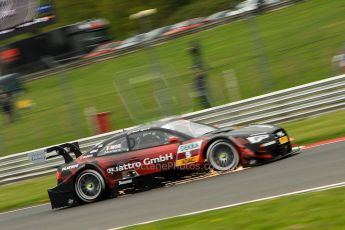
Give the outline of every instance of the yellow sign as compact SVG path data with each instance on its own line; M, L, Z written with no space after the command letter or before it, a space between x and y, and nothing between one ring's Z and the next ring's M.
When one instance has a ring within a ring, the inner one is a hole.
M282 144L287 143L289 140L287 136L285 136L280 138L279 139L279 143Z
M199 156L195 156L193 157L192 157L184 159L176 160L176 166L180 166L185 165L192 163L195 163L199 161Z
M19 109L26 109L32 107L33 103L30 99L24 99L22 100L21 100L16 103L16 107Z

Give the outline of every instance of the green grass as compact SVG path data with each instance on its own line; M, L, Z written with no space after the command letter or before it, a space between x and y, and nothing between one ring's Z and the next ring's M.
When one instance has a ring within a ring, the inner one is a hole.
M0 211L5 211L18 208L45 203L48 201L47 189L56 186L56 181L55 176L46 176L34 179L27 180L22 182L18 182L13 184L3 185L0 188Z
M286 230L305 229L328 229L337 230L344 229L345 221L344 211L345 193L345 188L338 188L336 189L291 196L234 207L185 217L174 218L149 224L141 225L134 227L124 228L127 229L156 230L163 229L167 230L172 229L188 229L209 230L207 229L220 230L226 229L229 230L246 229L250 230L269 229L282 229Z
M296 121L289 122L281 124L288 131L290 136L294 138L296 142L302 145L313 143L318 141L340 137L345 137L345 110L340 111L331 113L324 115Z
M30 82L26 85L28 91L20 98L31 98L36 105L29 110L19 112L20 117L16 123L3 125L0 131L0 156L81 138L96 134L88 128L84 112L86 108L95 107L99 112L108 111L112 113L110 119L114 130L130 126L169 115L176 115L200 109L192 95L192 75L190 70L191 60L186 50L190 41L197 39L202 43L205 60L210 69L208 75L210 96L214 106L232 102L232 90L226 87L226 81L223 76L223 71L233 69L236 73L241 99L326 78L332 75L331 57L337 53L344 43L344 33L345 17L343 13L345 8L345 1L314 0L292 6L257 17L266 57L271 88L262 87L261 73L253 47L249 23L244 20L222 26L203 32L173 40L156 47L156 53L159 57L165 82L161 80L138 81L152 76L147 55L144 51L135 52L122 57L76 69L65 73ZM62 84L64 76L67 80L67 86ZM65 98L72 103L71 107L67 105ZM114 87L114 83L120 88L121 93ZM66 94L68 86L73 90ZM125 103L121 100L120 93L125 99ZM161 92L168 92L165 96Z
M344 120L345 114L345 110L339 111L308 119L290 122L281 124L288 131L290 135L296 139L296 143L302 145L327 139L345 136L345 124ZM48 198L46 190L50 187L54 187L55 183L55 178L51 176L44 177L2 186L0 188L0 211L3 211L16 208L23 207L44 202L48 202Z

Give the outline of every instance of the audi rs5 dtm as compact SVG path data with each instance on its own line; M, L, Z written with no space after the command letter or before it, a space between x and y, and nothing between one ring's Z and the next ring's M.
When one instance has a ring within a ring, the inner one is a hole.
M44 153L58 153L47 158L59 155L64 158L65 164L57 168L57 187L48 190L52 208L56 208L74 205L80 203L91 203L107 197L116 197L120 193L127 190L148 188L157 185L157 181L167 180L173 176L177 176L184 172L190 172L203 170L230 171L240 166L244 167L257 165L279 159L297 153L299 149L292 148L289 136L283 128L273 125L251 125L239 128L219 128L186 120L173 120L162 122L158 122L131 130L121 132L98 144L85 153L81 153L77 143L55 146L47 149ZM75 159L69 154L74 153Z

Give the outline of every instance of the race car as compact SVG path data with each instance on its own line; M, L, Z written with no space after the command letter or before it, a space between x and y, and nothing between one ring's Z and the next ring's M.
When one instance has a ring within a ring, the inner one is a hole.
M131 130L123 131L96 145L83 155L78 148L77 143L51 147L46 152L54 152L64 157L65 163L57 169L57 187L48 190L50 201L53 209L83 203L91 203L109 197L115 197L125 189L134 188L147 188L154 184L153 182L167 178L172 175L185 171L208 170L225 171L235 170L239 166L247 167L261 164L297 153L298 149L294 150L287 133L283 128L273 125L251 125L239 128L219 128L186 120L177 119L168 121L160 121ZM72 159L71 152L75 154L76 159Z

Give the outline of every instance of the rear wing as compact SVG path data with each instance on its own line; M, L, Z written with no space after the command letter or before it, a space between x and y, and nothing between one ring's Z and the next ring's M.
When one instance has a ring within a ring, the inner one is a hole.
M62 156L66 164L71 162L74 160L70 153L74 154L75 158L77 158L83 154L80 150L78 142L73 142L75 143L67 143L60 145L50 147L46 149L36 151L28 153L28 159L33 163L40 163L52 158L59 157L57 156ZM56 154L48 154L51 153L53 152Z

